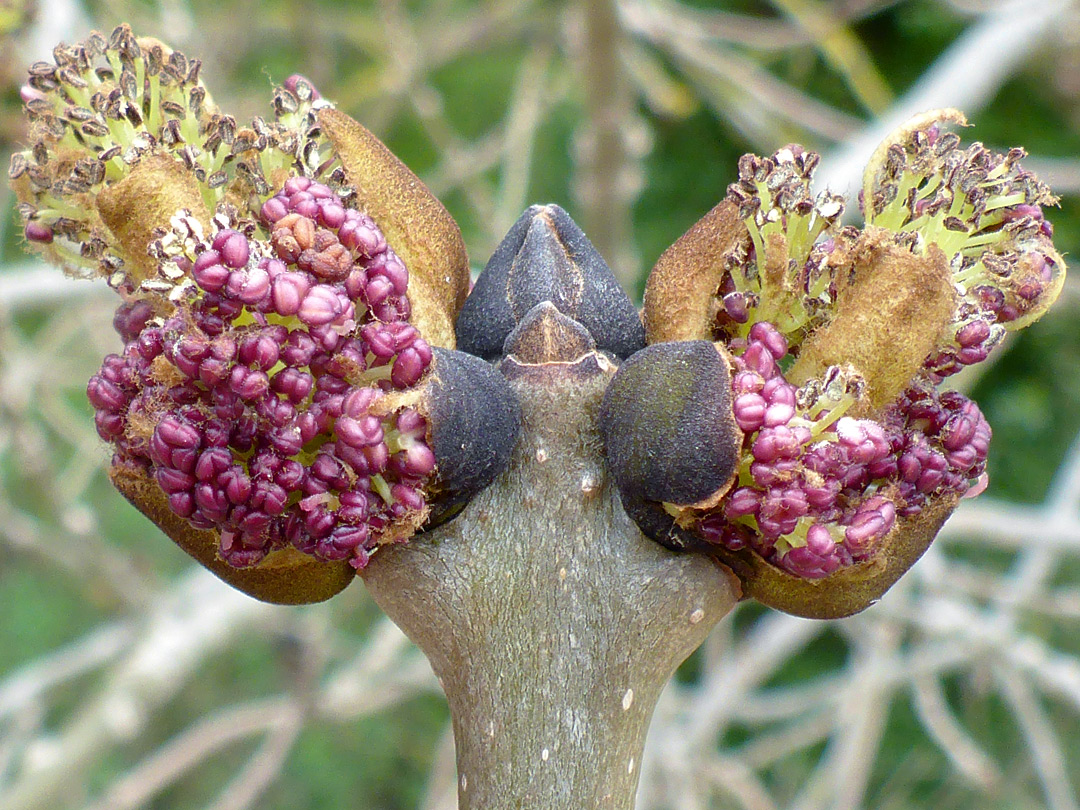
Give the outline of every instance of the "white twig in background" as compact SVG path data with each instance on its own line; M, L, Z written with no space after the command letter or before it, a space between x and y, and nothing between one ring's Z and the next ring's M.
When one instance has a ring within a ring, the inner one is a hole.
M889 111L834 151L823 156L815 181L817 187L839 193L850 193L858 188L866 161L886 135L915 114L944 107L960 107L971 117L991 100L999 88L1040 45L1043 36L1072 4L1072 0L1047 0L1040 2L1025 0L1010 0L999 5L968 27Z

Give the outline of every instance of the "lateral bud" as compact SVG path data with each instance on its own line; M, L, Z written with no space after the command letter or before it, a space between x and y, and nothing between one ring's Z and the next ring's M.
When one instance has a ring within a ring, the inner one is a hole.
M507 465L521 426L521 410L516 396L502 375L486 361L460 351L435 348L429 382L425 392L429 437L436 462L436 488L441 491L431 501L432 514L425 529L441 524L457 514L474 495L488 486Z
M672 521L659 513L662 504L672 505L674 513L682 506L706 508L718 502L730 488L736 475L744 435L735 422L732 407L730 361L723 349L707 341L657 343L637 353L620 366L604 396L598 417L608 463L627 511L652 538L669 545L682 545L668 529ZM648 509L641 501L652 503L658 514L643 525Z

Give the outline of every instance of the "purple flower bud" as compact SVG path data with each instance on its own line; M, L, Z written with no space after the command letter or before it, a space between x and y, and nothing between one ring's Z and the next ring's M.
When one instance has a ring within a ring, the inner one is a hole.
M357 419L367 415L372 405L383 396L382 392L374 388L357 388L350 391L344 398L342 402L342 415Z
M168 503L171 510L181 517L186 518L190 518L195 511L195 500L191 493L186 491L174 493L168 496Z
M271 390L283 395L294 405L298 405L306 399L313 388L314 380L311 374L287 367L277 372L271 379L270 384Z
M231 271L223 293L228 296L250 306L256 305L268 298L271 288L269 273L265 269L257 267L246 270Z
M820 557L826 557L832 554L835 550L835 544L832 535L826 527L818 523L816 523L807 530L806 539L806 548L814 554Z
M795 416L795 410L792 405L785 403L776 403L768 406L764 414L763 422L764 426L770 428L785 425Z
M95 374L87 384L87 396L93 407L100 410L116 412L125 409L130 399L115 385Z
M732 386L733 393L737 396L741 394L754 393L762 392L765 382L761 375L753 371L741 371L733 377Z
M264 221L270 224L275 223L289 213L288 207L286 201L279 197L273 197L265 202L261 209L261 215Z
M279 344L267 333L257 333L246 338L240 343L238 356L241 363L248 365L253 365L264 371L268 371L276 365L279 359Z
M339 230L338 237L342 244L364 257L373 257L385 249L385 242L380 232L371 220L364 215L357 215L350 211L346 220Z
M285 344L280 350L280 360L289 366L300 368L310 365L318 349L313 339L306 333L296 329L290 333Z
M725 514L730 519L757 514L761 500L761 492L749 487L739 487L728 496L725 506Z
M775 360L783 358L788 352L788 341L778 329L767 321L759 321L751 327L748 337L750 341L762 344L770 353Z
M229 469L232 464L232 455L227 449L216 447L205 451L200 455L195 468L195 477L202 482L213 482L220 474Z
M248 500L252 508L257 509L264 514L270 516L276 516L282 514L287 506L288 492L278 484L266 481L255 481L252 485L252 490Z
M762 343L755 342L750 344L742 357L747 369L757 372L767 381L779 372L773 355L767 346Z
M414 438L420 438L426 435L427 427L427 420L416 410L412 408L408 408L399 414L395 422L395 426L399 433L405 436L410 436Z
M364 299L369 307L373 308L384 304L394 291L393 285L391 281L385 277L381 276L377 276L369 281L363 289Z
M300 74L293 74L288 77L283 84L285 89L304 100L316 100L322 98L310 80Z
M28 241L43 244L48 244L52 242L54 238L53 230L42 222L32 220L26 223L24 230L24 236Z
M346 209L339 203L336 200L330 199L320 201L317 217L318 222L327 229L337 230L343 225L346 220Z
M797 453L800 444L798 435L788 427L782 425L775 427L763 429L751 447L754 458L759 461L769 463L785 458L793 458Z
M778 375L766 382L761 390L762 395L770 405L779 404L786 404L794 407L796 404L796 388L785 381L783 377Z
M968 323L958 330L956 336L957 343L962 347L972 347L983 343L990 335L990 326L985 320L977 320Z
M216 523L222 522L228 514L230 504L226 494L214 484L199 483L194 486L194 498L196 507L203 516Z
M422 495L416 488L401 484L395 484L391 489L391 494L397 502L410 511L419 511L423 509L426 504Z
M432 473L436 465L436 460L433 452L427 445L421 442L414 442L403 451L394 455L390 467L403 476L424 477Z
M392 384L398 388L406 388L416 384L422 376L427 367L424 357L418 347L414 345L401 352L394 361L391 377ZM430 352L428 352L426 361L430 362Z
M249 246L247 238L237 231L229 229L223 229L216 234L212 242L212 249L220 254L224 264L233 269L239 269L246 266L249 256Z
M259 399L269 390L269 379L264 372L249 369L242 366L234 366L229 376L229 389L243 400L252 401Z
M219 252L212 249L201 252L196 260L191 270L192 276L198 285L207 292L217 292L223 288L229 280L230 274L229 268L223 264Z
M358 418L343 416L338 419L335 424L335 431L340 439L352 447L360 448L379 444L385 439L381 421L375 416L365 415Z
M746 323L749 319L749 314L744 294L737 292L732 292L722 297L722 304L728 317L735 322L741 324Z
M394 356L397 350L395 335L387 324L373 323L361 327L361 336L367 350L380 359L386 360Z
M274 278L271 287L271 299L274 310L280 315L289 316L297 314L306 298L311 287L311 282L306 275L296 272L288 272Z
M861 505L845 530L845 545L856 560L866 559L872 552L874 545L890 531L895 522L895 508L892 503L883 497L878 496L869 499Z
M336 292L332 288L321 284L313 287L304 298L296 315L304 322L312 327L332 323L341 315L342 309L341 302Z
M155 473L155 477L162 490L167 494L173 494L189 490L196 483L195 479L192 475L167 467L159 467Z
M768 406L766 400L761 395L754 393L747 393L737 397L732 405L736 422L740 429L748 433L754 432L760 429L764 423L765 414Z
M309 178L302 176L295 176L289 178L284 185L283 190L278 194L282 194L286 197L291 197L307 190L314 182Z

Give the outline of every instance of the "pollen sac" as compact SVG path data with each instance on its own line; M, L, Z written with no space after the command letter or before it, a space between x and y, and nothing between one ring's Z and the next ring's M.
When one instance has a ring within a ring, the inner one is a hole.
M431 502L432 512L425 529L440 524L455 516L472 496L489 485L508 462L520 429L521 413L519 402L503 376L484 360L460 351L434 349L430 378L426 389L430 444L436 460L436 487L439 493Z
M656 343L623 362L607 389L600 410L599 423L607 460L627 511L652 538L670 546L685 546L662 505L714 504L731 487L738 465L743 434L736 424L732 409L730 364L723 351L707 341Z
M538 303L549 301L563 314L583 325L595 341L598 349L620 358L627 358L645 345L644 329L633 305L605 262L581 230L565 211L556 205L531 206L517 221L496 249L465 303L455 325L459 349L489 360L501 358L505 339Z

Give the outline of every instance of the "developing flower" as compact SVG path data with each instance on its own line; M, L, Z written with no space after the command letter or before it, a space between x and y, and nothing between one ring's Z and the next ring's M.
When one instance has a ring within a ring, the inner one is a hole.
M206 211L213 212L220 203L257 207L293 174L320 176L348 199L342 167L316 126L316 111L326 103L303 77L293 76L273 93L274 121L255 118L247 128L216 108L201 79L201 63L150 38L137 38L127 25L119 25L107 38L96 33L80 44L54 48L53 61L32 64L24 93L33 146L12 156L8 175L18 195L26 240L43 251L47 259L78 275L101 274L115 287L139 283L154 275L156 268L144 253L151 236L150 221L163 222L184 207L207 225Z
M106 359L86 387L99 435L114 447L110 476L119 490L189 553L224 579L262 600L312 602L337 593L381 544L406 540L424 523L449 519L506 465L520 423L519 407L505 380L487 362L455 352L452 324L468 289L468 263L459 231L441 204L375 137L320 97L308 81L295 75L273 92L274 121L255 118L247 128L215 110L199 78L199 64L120 25L107 40L96 33L81 45L56 49L54 64L36 64L24 93L36 143L13 157L10 171L29 243L69 270L103 274L123 300L113 321L124 348Z
M432 360L432 349L409 323L408 272L369 218L343 206L329 187L297 176L262 206L262 222L239 221L223 212L214 218L210 235L189 214L174 216L172 229L149 247L159 263L159 278L143 282L132 294L146 297L124 306L116 321L127 341L123 354L110 356L87 386L101 436L116 446L115 465L144 467L167 496L170 508L197 528L220 532L220 557L236 567L255 565L270 551L287 545L323 560L346 559L361 568L376 545L409 536L428 514L424 491L436 466L424 418L415 407L392 403L394 392L408 391L421 380ZM254 237L259 230L270 231L269 240Z
M1052 226L1044 215L1044 207L1058 202L1049 189L1019 163L1026 154L1020 147L998 155L977 142L963 149L958 135L942 130L942 123L967 124L961 114L947 110L921 116L883 143L867 167L862 195L867 224L888 229L910 239L911 251L922 254L933 244L945 253L958 295L956 306L943 341L925 362L925 369L939 379L984 359L1008 331L1024 327L1039 318L1057 298L1064 280L1064 262L1052 245Z
M809 188L818 156L791 145L766 158L745 155L726 198L662 255L646 284L644 318L649 344L709 339L729 355L730 411L697 433L739 431L735 480L722 498L691 504L676 499L672 482L650 482L651 507L623 490L624 505L648 534L669 545L689 548L704 540L740 576L747 594L800 615L841 616L863 609L886 590L920 556L957 502L985 489L990 427L975 404L958 393L937 390L943 378L986 358L1008 330L1027 326L1045 312L1061 290L1065 264L1054 249L1044 207L1057 201L1021 164L1022 149L995 155L978 143L966 148L941 125L965 122L958 112L945 110L918 117L888 137L868 165L861 197L867 224L861 228L837 224L845 201L827 193L812 198ZM642 439L642 457L666 447L662 436ZM705 391L719 382L694 379L693 386ZM694 470L710 469L727 455L702 462Z
M831 367L823 379L809 381L800 387L787 382L778 364L787 356L787 345L774 325L758 321L751 330L749 339L736 345L732 381L734 418L745 435L738 482L721 508L700 512L696 523L683 519L705 538L735 551L748 547L778 567L802 578L822 578L841 568L871 559L899 515L916 515L930 498L965 494L984 477L990 429L975 404L955 392L939 394L927 382L911 388L875 419L848 416L865 400L865 382L853 368Z

